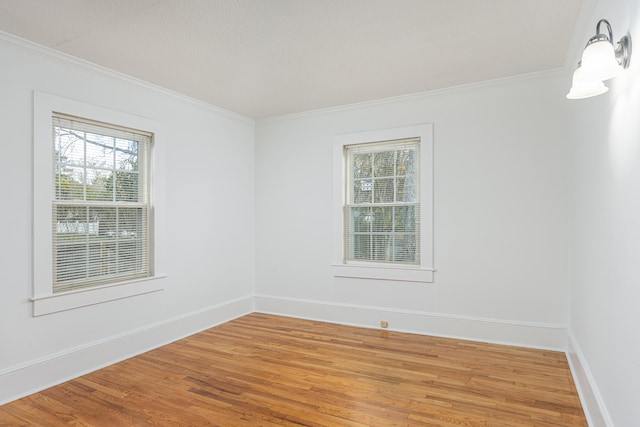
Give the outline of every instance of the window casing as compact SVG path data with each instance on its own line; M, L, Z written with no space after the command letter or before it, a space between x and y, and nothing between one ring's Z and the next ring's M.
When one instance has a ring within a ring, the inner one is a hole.
M337 277L372 279L406 282L433 282L433 142L431 123L412 126L340 135L334 138L334 191L333 254L332 273Z
M167 266L164 197L164 174L155 172L164 170L163 130L158 122L140 116L34 90L33 151L33 293L32 298L34 317L159 291L164 288ZM70 147L62 147L62 142L55 143L55 126L69 134L69 129L82 136L75 141L65 141ZM84 132L98 143L86 144ZM108 148L109 137L114 149ZM85 118L80 126L78 118Z

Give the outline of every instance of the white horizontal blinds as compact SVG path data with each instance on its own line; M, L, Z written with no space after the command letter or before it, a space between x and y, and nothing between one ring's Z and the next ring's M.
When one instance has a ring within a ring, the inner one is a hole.
M152 135L145 132L60 114L53 113L54 173L53 181L54 191L52 227L53 239L53 291L57 292L150 276L150 181L150 154Z
M420 263L419 244L420 229L419 170L419 138L406 139L346 146L346 171L345 242L345 261L366 261L416 265Z

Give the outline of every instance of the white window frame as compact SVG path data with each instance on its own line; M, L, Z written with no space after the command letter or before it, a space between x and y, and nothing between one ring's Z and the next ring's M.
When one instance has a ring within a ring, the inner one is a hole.
M112 110L46 93L34 91L33 174L33 286L33 315L38 316L158 291L163 289L163 280L158 280L168 275L160 272L165 267L164 243L164 213L162 195L163 182L160 174L151 172L151 205L152 263L153 276L63 292L53 293L53 270L52 227L51 223L54 194L53 178L54 174L54 146L52 138L52 113L57 112L100 122L111 123L134 129L140 129L154 134L154 146L151 152L152 171L162 167L161 147L163 134L158 123L152 120L124 112Z
M333 167L333 255L332 272L335 277L355 278L407 282L433 282L433 192L433 124L420 124L405 127L370 131L339 135L334 138ZM414 265L351 261L346 261L344 240L345 236L344 212L346 200L346 170L345 147L359 144L363 144L411 138L420 138L419 160L421 169L420 176L420 265Z

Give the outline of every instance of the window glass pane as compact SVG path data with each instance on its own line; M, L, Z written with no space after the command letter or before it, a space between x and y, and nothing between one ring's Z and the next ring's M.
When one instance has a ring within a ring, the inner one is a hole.
M132 239L138 237L141 230L140 229L143 219L143 208L118 208L118 237L121 239Z
M113 188L112 179L112 173L103 169L86 168L86 179L87 183L86 192L86 200L93 201L109 201L113 200L112 186Z
M116 185L115 196L117 201L127 201L134 202L138 201L139 194L138 191L138 172L118 171L115 174L115 181Z
M114 275L118 272L117 269L118 262L117 261L118 254L116 241L112 240L105 240L99 243L99 259L97 263L95 259L93 262L94 267L97 276L101 276Z
M394 178L385 178L383 179L376 179L374 183L374 203L390 203L394 202Z
M409 231L412 232L416 230L416 210L415 206L399 206L394 208L394 231L399 232L405 232Z
M89 133L86 133L86 162L88 166L105 168L109 169L113 169L114 159L113 152L114 154L114 138L106 136Z
M136 141L132 141L120 139L116 139L116 164L115 168L118 170L138 171L138 153L139 143Z
M396 160L396 175L402 176L407 174L407 170L409 167L409 165L413 165L413 163L415 156L415 149L405 149L403 150L398 150Z
M87 208L78 206L57 206L54 212L54 219L55 223L54 236L56 260L54 267L57 280L75 280L86 277L86 257L87 237L92 230L87 219Z
M357 204L366 203L371 203L373 195L373 180L369 179L362 179L353 181L353 203Z
M117 223L116 219L117 209L116 207L90 207L89 214L90 221L97 223L97 233L95 233L95 238L103 241L114 238L117 233Z
M85 207L77 206L57 206L54 212L55 222L55 233L57 241L62 242L69 241L86 240L86 236L88 232L87 223L87 211Z
M404 235L396 235L393 237L392 254L391 260L393 261L409 263L412 262L417 262L416 255L416 239L414 234L408 234Z
M390 261L389 256L388 245L390 241L390 235L372 235L372 260L377 261Z
M351 217L352 225L351 230L356 233L361 232L371 232L372 215L371 208L363 207L352 207L351 210Z
M399 177L397 178L396 179L396 194L395 196L397 201L408 201L410 200L405 200L405 195L404 190L406 177Z
M143 250L144 240L142 232L142 226L145 220L146 212L145 208L120 208L119 211L118 262L118 266L119 272L131 272L144 271L146 268L144 252Z
M84 200L84 168L69 167L65 167L57 171L54 181L55 188L54 197L58 200Z
M353 163L352 167L354 179L363 178L368 178L372 177L372 153L355 153L353 156Z
M88 254L87 265L88 277L99 277L105 275L115 274L116 256L116 242L112 240L94 240L88 244Z
M84 140L80 136L84 134L68 129L56 127L55 132L56 137L55 142L56 159L63 165L84 165Z
M353 237L353 245L352 258L358 260L369 260L371 251L371 235L367 234L355 234Z
M86 272L83 266L82 260L85 258L86 248L86 244L81 241L66 241L57 246L55 252L57 261L56 266L56 282L78 280L86 277Z
M374 154L374 176L379 177L394 176L394 167L395 151L382 151Z
M393 207L373 207L372 228L372 232L389 232L389 233L393 231Z
M141 243L139 239L131 237L126 239L120 239L118 243L118 273L128 273L142 271L143 269L143 259L140 255L139 246L140 248Z

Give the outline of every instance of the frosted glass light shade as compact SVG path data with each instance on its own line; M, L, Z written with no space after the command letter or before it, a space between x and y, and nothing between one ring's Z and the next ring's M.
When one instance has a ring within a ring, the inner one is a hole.
M583 67L579 66L574 72L572 82L572 86L569 93L565 96L569 99L581 99L599 95L608 91L608 89L601 80L594 80L590 79L585 75Z
M580 99L598 95L609 91L603 82L619 75L629 66L631 53L631 35L623 36L614 49L613 40L613 35L610 23L605 19L600 19L596 26L596 34L590 38L582 54L581 60L573 75L572 86L566 97L570 99ZM601 25L606 26L606 34L601 31Z
M596 80L603 81L617 76L625 69L618 63L613 45L606 39L601 39L588 44L584 50L581 63L582 72L585 80Z

